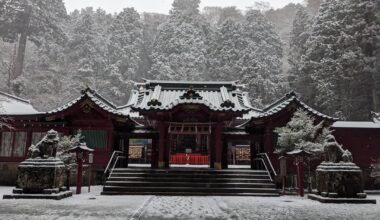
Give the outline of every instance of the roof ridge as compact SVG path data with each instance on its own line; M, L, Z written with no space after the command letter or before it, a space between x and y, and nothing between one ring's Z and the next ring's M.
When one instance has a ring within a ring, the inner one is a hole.
M263 111L265 112L272 108L280 103L284 102L285 100L289 100L290 98L294 98L299 99L296 97L298 97L296 93L293 90L289 92L284 95L284 96L270 104L264 107Z
M1 91L0 90L0 94L1 94L8 97L13 99L19 101L29 104L30 104L30 100L24 99L14 95Z

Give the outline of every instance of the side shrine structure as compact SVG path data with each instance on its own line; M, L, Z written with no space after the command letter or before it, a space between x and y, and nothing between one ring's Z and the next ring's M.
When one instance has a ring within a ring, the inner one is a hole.
M143 164L154 169L160 168L169 169L173 165L182 165L191 164L213 169L227 169L231 166L245 164L256 170L258 165L256 158L265 159L273 165L273 171L278 169L277 156L273 152L277 142L277 134L273 132L276 127L285 126L298 108L302 108L316 119L316 123L323 121L328 125L332 125L337 119L318 112L304 103L292 92L285 95L275 102L262 109L256 108L250 104L248 93L244 91L244 87L234 82L203 82L146 80L135 84L127 104L123 106L117 106L90 88L83 89L77 98L62 106L46 112L39 112L26 100L1 92L0 101L4 111L3 116L9 119L12 128L2 127L0 134L0 174L1 184L15 184L17 165L26 158L28 147L36 143L51 129L57 130L60 136L76 134L80 130L88 147L94 149L94 171L101 175L113 157L115 151L121 153L126 159L123 163L124 168L134 163ZM362 146L352 146L358 148Z

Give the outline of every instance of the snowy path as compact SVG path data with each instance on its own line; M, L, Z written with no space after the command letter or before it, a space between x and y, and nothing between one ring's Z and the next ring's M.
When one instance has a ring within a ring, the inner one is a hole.
M325 219L376 220L380 219L380 196L371 196L378 200L378 204L322 204L318 202L294 196L284 196L275 198L259 197L224 197L216 196L212 197L188 196L100 196L101 186L92 187L92 193L87 193L87 188L83 188L83 194L74 196L60 201L40 200L0 200L0 220L27 219L99 219L103 220L112 219L156 220L165 219L179 219L183 220L192 219L203 219L207 220L220 219L274 219L278 220L287 219L297 220L302 219L312 220L317 219ZM12 187L0 187L0 196L11 191Z

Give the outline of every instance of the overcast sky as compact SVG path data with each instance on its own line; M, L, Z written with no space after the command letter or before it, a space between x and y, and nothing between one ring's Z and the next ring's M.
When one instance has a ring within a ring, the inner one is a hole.
M168 14L172 4L173 0L64 0L68 12L74 11L72 10L84 8L90 6L94 7L95 9L100 7L110 13L118 12L127 7L134 7L137 11L142 12L155 12L159 13ZM238 8L243 10L249 7L254 5L255 0L201 0L201 8L208 6L235 6ZM269 3L274 8L280 8L292 2L295 3L301 3L305 0L264 0Z

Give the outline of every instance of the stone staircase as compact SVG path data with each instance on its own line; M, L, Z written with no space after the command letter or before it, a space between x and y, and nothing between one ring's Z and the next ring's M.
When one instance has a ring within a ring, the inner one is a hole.
M274 184L271 180L266 171L262 170L238 169L219 170L207 169L185 168L155 169L143 168L114 168L107 179L103 189L102 195L171 195L175 196L180 195L207 195L230 196L279 196L279 193Z

